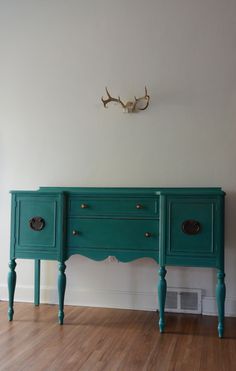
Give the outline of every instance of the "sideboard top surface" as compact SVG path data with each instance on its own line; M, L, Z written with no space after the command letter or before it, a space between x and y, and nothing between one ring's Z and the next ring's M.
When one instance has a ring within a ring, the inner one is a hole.
M137 195L158 196L162 194L193 195L206 195L210 194L217 195L224 195L225 193L221 187L181 187L177 188L167 187L44 187L39 188L36 192L49 192L64 193L90 195L122 195L133 196ZM36 191L14 190L10 193L25 193L34 192Z

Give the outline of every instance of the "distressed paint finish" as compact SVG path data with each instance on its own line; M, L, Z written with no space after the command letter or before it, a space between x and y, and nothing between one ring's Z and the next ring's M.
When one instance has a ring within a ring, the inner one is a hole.
M217 288L217 300L219 315L219 324L218 328L219 336L223 337L224 325L224 306L225 296L224 273L224 192L219 188L108 188L42 187L37 191L12 191L10 271L8 279L9 293L9 320L13 319L13 305L16 276L15 271L15 258L35 259L35 306L40 304L40 260L55 260L59 261L58 286L59 307L58 320L63 325L64 315L64 300L66 284L65 261L75 254L80 254L94 260L103 260L110 256L115 256L119 261L129 262L139 258L148 257L153 259L160 264L158 290L160 313L159 327L162 333L165 325L164 313L166 290L166 266L212 267L219 270ZM194 235L188 234L182 224L189 220L196 220L200 226L200 230ZM41 231L32 230L29 221L36 216L43 219L45 223Z

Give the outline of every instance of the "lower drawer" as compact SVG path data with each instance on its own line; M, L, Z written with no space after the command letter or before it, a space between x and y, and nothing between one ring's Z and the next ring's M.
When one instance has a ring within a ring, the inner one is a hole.
M120 219L101 219L91 218L87 219L79 218L69 218L68 225L67 245L69 248L92 249L90 248L99 249L137 250L158 250L159 242L159 224L158 220L142 220L128 219L124 220Z

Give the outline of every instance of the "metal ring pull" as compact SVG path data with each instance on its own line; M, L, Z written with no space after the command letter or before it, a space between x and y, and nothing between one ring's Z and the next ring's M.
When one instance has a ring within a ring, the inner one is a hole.
M200 223L198 221L194 220L187 220L182 223L182 231L187 234L191 235L195 235L199 233L201 228Z
M29 221L29 225L31 229L35 231L39 231L43 230L43 229L45 226L45 221L42 217L36 216L34 217L32 217Z
M142 209L144 207L140 204L136 204L136 209Z
M145 234L144 234L146 238L150 238L152 236L150 232L145 232Z

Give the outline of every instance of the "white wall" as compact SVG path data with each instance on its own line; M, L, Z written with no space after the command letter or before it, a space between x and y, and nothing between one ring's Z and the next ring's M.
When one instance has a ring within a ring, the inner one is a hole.
M226 207L226 253L227 313L236 315L236 191L236 121L236 21L236 2L232 0L101 0L97 1L47 0L0 0L0 227L0 271L1 299L7 299L6 282L9 247L10 189L37 189L39 185L84 186L220 186L227 192ZM158 266L148 258L127 264L102 262L98 263L75 255L67 263L68 286L66 303L145 308L154 309ZM203 288L205 297L203 312L215 312L214 302L215 272L210 269L168 268L168 286ZM151 105L147 111L137 114L124 114L118 105L104 109L100 101L106 84L112 93L126 99L143 94L145 83L151 95ZM32 300L33 262L19 260L17 269L18 277L16 300ZM56 301L56 285L57 267L55 262L44 262L42 275L43 301Z

